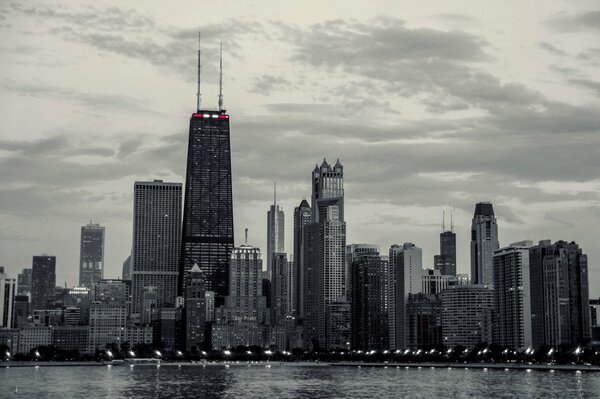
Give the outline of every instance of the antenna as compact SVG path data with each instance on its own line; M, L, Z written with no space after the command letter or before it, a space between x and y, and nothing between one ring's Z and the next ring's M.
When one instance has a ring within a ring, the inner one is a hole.
M453 215L453 209L451 206L450 210L451 226L451 230L449 231L454 232Z
M197 108L198 112L200 110L201 100L201 33L199 30L198 35L198 55L197 84Z
M223 96L222 92L223 80L223 73L222 52L222 41L220 44L220 68L219 89L219 96L218 101L219 111L223 111Z
M274 208L276 205L276 181L274 181Z
M442 228L442 232L445 232L445 209L443 206L443 215Z
M245 228L245 245L248 245L248 228Z

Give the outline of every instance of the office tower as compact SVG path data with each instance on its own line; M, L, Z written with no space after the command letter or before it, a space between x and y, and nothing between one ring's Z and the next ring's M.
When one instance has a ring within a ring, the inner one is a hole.
M91 299L89 321L89 340L88 351L93 353L96 349L105 349L107 345L113 344L119 347L127 339L127 322L129 311L130 285L128 281L107 279L98 282L91 293Z
M586 345L590 340L590 323L589 300L588 271L587 257L575 242L568 243L564 241L559 241L547 248L542 262L543 268L544 325L545 343L552 346L565 345Z
M14 313L14 317L13 322L15 328L20 328L24 327L28 324L28 320L30 309L29 296L25 295L15 295Z
M4 272L4 267L0 267L0 328L11 328L14 326L13 319L15 312L15 297L17 288L16 286L17 282L15 278L10 278Z
M17 289L19 295L26 295L32 292L32 268L24 268L21 273L17 275Z
M496 250L493 256L493 276L495 307L493 315L494 329L493 342L504 347L509 347L514 349L532 347L531 308L531 300L529 260L529 248L533 246L532 241L523 241L511 244L507 247Z
M122 270L122 279L125 280L131 280L131 256L130 254L124 262L123 261Z
M544 271L543 264L547 249L550 252L552 248L550 240L540 240L538 245L534 246L529 249L530 291L531 315L532 343L532 348L538 348L546 343L545 328L544 283Z
M449 286L453 282L457 282L456 276L450 275L446 275L442 274L440 269L422 269L422 287L421 292L424 294L438 294Z
M339 161L332 167L324 160L320 167L316 166L312 174L312 223L305 226L303 260L303 274L304 296L303 312L306 334L315 348L328 349L335 343L339 341L338 337L328 336L334 329L328 327L327 323L333 319L327 315L329 304L346 300L345 252L346 224L344 220L344 208L343 167Z
M454 232L454 227L451 212L451 218L450 229L446 229L445 218L445 210L443 214L442 231L440 235L440 254L434 256L434 269L439 270L442 275L456 275L456 235Z
M489 201L476 204L471 231L471 279L474 284L483 284L485 285L493 283L493 264L492 259L494 250L499 249L498 232L497 224L492 205Z
M223 299L228 293L228 267L234 242L230 138L229 116L223 108L222 89L220 93L218 110L201 108L200 75L200 49L198 55L198 77L197 110L190 119L185 192L179 286L179 296L184 294L183 286L186 276L193 265L197 264L206 277L206 290L215 292L218 306L223 304Z
M401 349L406 348L407 344L406 335L406 305L409 293L416 294L421 292L422 288L422 250L411 243L404 243L403 246L392 245L389 251L389 276L388 280L389 288L389 317L390 347L397 349Z
M312 214L310 206L307 201L303 199L298 207L294 208L293 236L294 254L293 252L294 266L293 303L292 307L297 318L303 318L304 288L304 259L303 255L304 247L304 236L306 226L311 223L312 218Z
M274 253L272 256L272 264L270 280L271 282L271 299L270 303L271 317L271 325L282 325L290 314L290 305L288 301L289 297L289 281L288 277L289 273L289 265L286 253Z
M449 287L441 293L442 307L442 322L443 344L450 349L459 345L470 348L480 343L491 343L492 337L492 314L494 303L494 292L490 285L459 285Z
M182 309L175 307L163 307L157 308L152 312L153 344L156 346L161 346L167 351L176 349L180 350L184 348L180 345L181 335Z
M349 303L352 303L352 291L351 274L352 264L355 259L359 256L365 254L374 254L379 255L380 251L379 246L375 245L367 244L347 244L345 252L345 264L346 286L346 298Z
M333 301L327 304L326 313L326 339L327 348L334 350L341 350L350 351L351 339L351 305L345 300Z
M47 308L47 302L53 298L56 281L56 257L54 256L41 255L41 256L33 256L32 277L32 281L31 310Z
M352 334L351 347L355 350L383 350L389 348L388 299L387 281L388 273L388 261L380 258L377 247L377 252L366 252L362 254L355 254L351 264L351 274L352 298L351 307L352 317L351 321L352 326L351 330Z
M271 276L272 259L274 253L285 253L284 244L285 220L283 208L278 205L276 201L276 186L274 186L274 201L267 214L267 262L266 266L267 276Z
M206 349L210 349L205 347L205 331L207 318L206 311L206 302L205 277L198 265L194 265L188 274L185 286L185 304L186 340L186 351Z
M440 295L419 293L421 294L409 294L406 307L407 331L407 347L413 350L418 349L436 347L442 345L442 331L441 327L442 309Z
M225 297L225 305L215 307L215 321L212 325L212 347L217 349L234 347L240 345L246 346L257 345L262 346L267 340L263 338L267 335L267 299L263 294L262 261L260 249L249 245L243 245L232 249L229 274L229 295Z
M94 224L90 221L88 225L81 227L80 256L79 279L79 285L90 287L96 282L103 278L104 272L104 255L105 233L105 228L98 224Z
M132 266L131 272L133 296L133 313L142 314L148 310L142 307L144 287L156 287L157 306L175 305L177 293L177 285L179 274L179 262L181 215L181 196L182 187L180 183L168 183L161 180L141 181L135 182L134 191L134 217L133 242L131 258Z

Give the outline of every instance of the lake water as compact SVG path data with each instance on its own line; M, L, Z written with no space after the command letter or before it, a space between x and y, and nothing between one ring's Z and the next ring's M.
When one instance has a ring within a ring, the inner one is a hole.
M0 368L0 398L182 398L186 397L203 398L387 398L526 398L600 398L600 373L555 372L544 371L460 369L400 368L278 366L267 367L263 366L214 366L210 367L136 366L132 368L125 366L78 367Z

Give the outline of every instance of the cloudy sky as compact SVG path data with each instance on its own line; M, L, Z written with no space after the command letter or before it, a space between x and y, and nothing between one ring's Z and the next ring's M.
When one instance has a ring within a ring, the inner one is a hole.
M287 218L286 249L291 249L292 208L310 194L310 175L315 163L340 158L345 170L347 241L379 244L385 252L391 243L413 242L423 248L424 265L429 266L437 249L443 207L453 207L457 235L459 272L469 272L469 229L475 202L492 200L498 217L501 246L523 239L576 240L590 257L591 295L600 296L600 8L595 0L561 1L397 1L341 1L244 1L113 2L2 2L0 6L0 263L13 275L31 264L32 255L43 253L57 255L58 283L77 283L80 226L92 220L106 226L106 277L118 277L131 246L133 182L139 180L184 181L188 120L195 107L195 87L197 31L202 30L204 105L217 105L218 44L223 40L225 105L231 116L236 242L241 243L246 226L253 244L266 248L266 212L272 199L272 182L276 180Z

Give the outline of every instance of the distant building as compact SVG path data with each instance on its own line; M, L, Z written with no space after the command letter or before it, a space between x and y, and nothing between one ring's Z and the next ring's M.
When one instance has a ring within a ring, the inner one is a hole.
M294 315L299 318L303 318L304 294L304 260L303 256L304 250L304 236L306 226L311 223L312 218L312 214L310 206L306 200L302 200L299 206L294 209L293 243L294 247L293 257L294 261L294 271L293 298L294 298L292 306Z
M495 250L493 260L493 279L495 299L493 342L503 347L508 347L516 349L532 347L531 304L531 298L529 260L529 248L533 246L532 241L514 243L507 247Z
M420 293L422 289L422 250L411 243L404 243L403 246L396 245L392 245L389 251L389 276L388 280L389 288L389 331L390 347L397 349L402 349L407 346L406 335L406 304L409 294L413 294Z
M493 252L499 248L498 233L497 223L495 218L492 204L488 202L484 202L476 204L471 230L471 279L474 284L493 284Z
M274 201L267 213L267 259L266 268L267 276L271 276L272 261L274 253L285 253L285 217L283 208L278 205L276 199L276 191L274 191Z
M43 256L33 256L32 279L32 285L31 306L32 310L39 309L46 309L48 301L52 300L54 296L54 291L56 284L56 256L41 255Z
M199 350L204 349L206 344L206 327L207 319L206 292L205 288L206 284L204 274L197 265L194 265L188 274L185 286L185 306L186 336L185 343L187 352L193 349Z
M19 330L19 341L17 353L26 354L33 350L42 346L50 346L52 343L52 327L39 326L37 327L26 327Z
M30 312L29 307L30 309L29 296L27 295L15 295L14 311L14 315L13 322L15 328L21 328L27 326Z
M32 290L32 268L24 268L21 273L17 275L17 287L19 295L26 295L31 294Z
M75 350L81 353L87 353L88 349L89 330L88 326L79 326L67 325L65 326L57 326L52 329L52 344L55 348L63 350Z
M90 287L104 277L104 254L105 228L97 224L93 224L91 222L87 225L81 227L80 254L79 285Z
M124 262L123 261L122 270L122 279L125 280L131 280L131 256L130 254Z
M162 345L167 350L182 349L180 339L182 315L182 310L179 308L164 308L158 308L152 313L153 343L155 345Z
M350 350L351 340L351 304L343 300L341 301L335 301L327 304L327 308L326 313L327 317L326 322L326 347L331 350L336 349Z
M174 306L177 294L177 284L179 276L179 259L181 239L181 211L182 189L181 183L168 183L161 180L135 182L134 191L134 215L133 244L131 258L132 267L131 272L133 295L133 306L132 313L141 314L145 313L148 309L143 308L143 301L144 287L156 287L156 303L158 307L169 306Z
M150 325L136 325L130 326L127 330L127 340L132 347L139 344L152 344L153 340L153 327Z
M315 349L330 349L330 345L340 341L340 337L327 336L337 330L327 327L328 320L333 320L327 313L330 304L346 301L346 261L345 256L346 234L346 224L344 220L344 204L343 167L339 161L332 167L324 160L320 167L316 165L312 175L312 223L305 226L303 242L304 251L302 255L303 267L303 286L304 292L303 313L306 337L310 340Z
M492 343L492 316L494 297L493 289L489 286L483 285L456 285L448 288L441 293L442 307L442 324L443 344L450 348L460 345L469 348L483 342Z
M409 294L407 301L406 312L407 316L407 347L411 349L433 348L442 344L442 303L439 295L431 294Z
M271 278L270 276L271 286L271 299L270 303L271 317L271 325L283 325L287 317L291 315L291 310L289 301L289 291L290 289L288 276L290 272L286 253L273 253L272 257Z
M372 254L379 255L380 249L378 245L366 244L346 244L345 257L346 291L346 298L349 303L352 303L352 281L351 283L352 275L352 264L357 257L366 254Z
M127 338L127 332L128 318L130 306L130 283L127 281L119 280L105 279L97 283L91 294L91 300L89 322L89 340L88 351L93 352L99 349L104 349L107 344L114 344L120 346Z
M564 241L559 241L546 248L542 263L543 267L543 285L544 329L545 343L552 346L557 346L562 344L573 345L585 345L591 340L591 333L589 303L588 266L587 257L575 242L568 243Z
M352 327L351 348L357 350L383 350L389 348L388 301L388 287L387 282L388 272L388 261L381 258L378 252L365 252L361 254L355 254L351 267L352 300L351 305L352 317L351 321Z
M15 296L17 292L17 282L15 278L10 278L4 272L4 268L0 266L0 328L12 328L14 325L13 319L15 311Z

